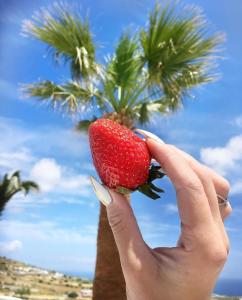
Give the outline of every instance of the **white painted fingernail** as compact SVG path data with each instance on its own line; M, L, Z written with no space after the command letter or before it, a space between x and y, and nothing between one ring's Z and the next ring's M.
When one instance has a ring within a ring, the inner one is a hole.
M154 140L157 142L162 143L160 144L165 144L165 142L159 138L159 137L152 133L148 131L140 129L135 129L135 132L137 132L144 136L144 137L153 139Z
M108 206L112 201L111 195L110 194L106 188L97 181L93 178L95 177L90 176L90 180L96 194L98 199L99 199L101 203L102 203L106 206Z

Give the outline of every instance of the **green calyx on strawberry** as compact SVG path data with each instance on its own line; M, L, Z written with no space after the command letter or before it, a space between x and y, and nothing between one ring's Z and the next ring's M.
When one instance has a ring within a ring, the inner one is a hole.
M156 192L165 192L156 186L151 182L157 178L162 178L165 174L159 171L160 167L151 163L151 156L145 141L144 141L132 131L126 127L109 119L102 118L97 120L89 126L89 139L92 156L95 167L103 183L110 188L114 189L121 193L125 194L137 190L154 199L161 198Z

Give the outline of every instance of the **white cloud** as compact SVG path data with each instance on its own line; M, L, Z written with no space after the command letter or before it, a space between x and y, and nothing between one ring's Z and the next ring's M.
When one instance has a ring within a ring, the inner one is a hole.
M213 147L203 148L201 149L200 154L201 160L206 164L218 172L222 175L227 175L228 171L235 170L237 171L239 163L241 166L242 162L242 135L238 135L231 138L228 142L224 147L217 147L211 148Z
M92 195L92 191L90 181L87 174L78 174L74 173L67 169L65 175L63 175L57 187L56 192L60 194L63 194L73 196L90 196ZM81 201L78 198L77 202Z
M88 142L86 135L77 133L72 129L66 129L59 127L54 127L44 126L33 128L26 127L26 124L20 120L0 117L0 130L1 134L0 145L0 162L1 176L5 173L20 170L23 180L28 179L36 181L40 186L42 193L36 195L31 193L27 198L17 195L11 200L6 209L6 213L18 213L22 212L24 208L33 206L63 203L80 205L95 206L94 201L85 201L81 198L91 196L92 192L88 177L85 172L94 171L91 163L86 158L89 151L87 146Z
M18 251L22 249L22 245L23 246L21 241L19 240L11 240L13 241L8 241L0 242L0 252L1 254Z
M41 203L49 204L64 202L70 204L85 204L86 202L79 199L71 198L65 196L90 196L92 192L88 176L84 174L80 174L76 173L72 170L60 165L53 159L48 158L44 158L37 162L34 166L30 172L30 178L36 181L40 186L41 191L45 193L47 192L51 192L58 195L58 200L54 200L49 197L42 200L41 199Z
M69 190L70 189L78 189L84 186L88 186L90 185L90 181L86 175L81 174L79 175L74 176L70 177L67 177L62 180L61 183L62 188L65 189Z
M35 164L30 172L30 178L35 181L39 184L40 188L43 192L47 192L52 190L59 182L61 178L61 167L56 163L55 159L43 158Z
M210 167L215 170L223 176L225 176L230 182L231 187L230 191L230 195L233 196L242 194L242 176L241 172L242 166L242 135L231 137L224 147L202 148L200 154L201 160Z

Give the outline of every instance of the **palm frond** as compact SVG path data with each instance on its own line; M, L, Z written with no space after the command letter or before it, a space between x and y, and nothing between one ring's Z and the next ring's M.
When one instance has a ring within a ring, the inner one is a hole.
M87 132L90 125L97 120L97 117L94 117L90 120L83 120L79 121L75 128L76 128L77 131L86 132Z
M80 77L87 78L97 73L99 68L95 60L95 47L89 25L88 18L83 19L80 13L78 7L72 7L66 3L55 3L49 10L43 9L35 14L32 20L25 20L23 23L22 30L23 34L33 37L47 44L49 53L53 55L54 60L58 62L62 61L70 63L72 76L75 80Z
M149 120L149 116L150 118L149 112L147 108L147 103L142 103L140 107L139 114L139 122L142 124L144 124L148 122Z
M156 99L145 100L147 101L137 103L132 109L132 118L142 125L145 124L149 123L151 118L154 113L160 113L164 115L169 113L169 107L164 96L160 98Z
M26 195L31 191L39 191L39 187L38 184L32 181L23 181L21 184L21 189L24 193Z
M178 6L169 4L164 7L157 5L154 10L150 15L149 25L147 29L140 31L140 41L144 53L142 58L148 69L150 86L155 85L159 86L167 98L170 98L171 103L170 107L173 109L179 106L180 101L186 93L186 90L194 87L202 83L208 82L214 80L213 68L215 59L214 55L222 41L222 36L218 34L209 35L208 31L208 27L202 15L192 8L189 10L180 9L178 14Z
M116 85L124 88L128 86L132 86L133 82L137 80L137 74L139 71L141 66L140 62L140 58L138 50L139 50L138 45L139 47L136 37L131 37L129 33L125 32L120 38L116 47L114 56L107 67L109 75L112 77Z
M32 181L21 181L20 171L15 171L9 178L8 174L5 174L3 178L0 182L0 215L1 215L5 207L8 202L14 195L22 190L27 195L30 191L34 190L38 191L40 189L39 188L38 184Z
M63 84L57 84L49 80L23 85L22 87L23 93L29 97L34 97L51 104L53 108L58 109L72 113L78 112L79 106L84 106L89 104L91 100L95 99L100 107L103 103L101 93L93 84L91 81L82 83L74 81L70 81Z
M174 0L163 6L157 4L150 14L148 26L132 36L128 30L121 36L116 46L114 54L103 67L95 62L95 47L89 25L88 20L81 18L79 13L70 9L69 4L56 4L54 12L43 11L31 21L25 21L23 28L24 32L44 42L49 46L49 50L57 61L61 60L69 64L73 77L78 79L61 84L57 84L50 81L43 81L23 86L27 96L36 97L50 104L54 107L73 113L82 111L89 105L98 109L94 113L118 114L123 118L124 114L132 125L136 121L143 123L149 122L150 117L153 112L166 114L182 107L184 99L190 97L190 90L197 86L215 80L215 54L222 40L221 34L210 34L208 25L201 14L194 7L184 8ZM86 130L91 120L82 120L79 124L79 130Z
M140 59L140 51L138 42L136 36L132 37L128 32L125 32L120 38L116 47L114 55L108 63L107 68L106 78L104 82L104 89L108 97L112 98L113 105L115 110L119 111L125 108L134 91L136 90L135 87L140 80L141 75L142 62Z

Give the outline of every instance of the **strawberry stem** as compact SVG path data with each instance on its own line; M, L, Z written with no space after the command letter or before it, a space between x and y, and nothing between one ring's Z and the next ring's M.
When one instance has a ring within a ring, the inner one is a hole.
M161 197L160 196L158 193L164 193L164 190L158 187L151 182L158 178L162 178L167 175L160 171L160 168L162 168L158 165L151 164L149 171L149 174L147 182L141 185L134 190L131 190L124 187L120 186L115 189L116 191L122 194L128 194L137 190L142 193L154 200L155 200Z

